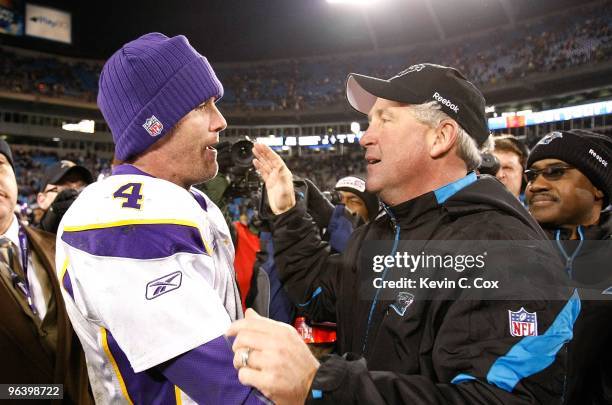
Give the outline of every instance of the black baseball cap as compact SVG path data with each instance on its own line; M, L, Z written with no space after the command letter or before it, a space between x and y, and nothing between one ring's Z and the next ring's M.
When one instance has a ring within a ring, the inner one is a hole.
M485 114L485 100L481 92L456 69L440 65L427 63L413 65L387 80L353 73L349 74L347 81L347 98L352 108L367 115L378 98L410 104L419 104L435 101L441 106L441 110L458 123L481 146L490 135Z
M48 167L45 171L44 181L42 184L41 193L45 189L48 184L57 184L69 173L75 172L80 174L86 184L91 184L93 181L93 177L91 173L88 169L69 160L61 160Z

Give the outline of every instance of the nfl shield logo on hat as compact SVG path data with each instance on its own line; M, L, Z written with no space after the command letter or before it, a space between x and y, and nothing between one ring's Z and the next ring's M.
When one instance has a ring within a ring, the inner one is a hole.
M537 313L531 313L527 311L523 308L518 311L508 311L509 315L509 322L510 332L513 337L538 336L537 327Z
M143 125L143 128L153 137L160 135L163 129L164 128L162 123L153 115L151 117L147 119Z

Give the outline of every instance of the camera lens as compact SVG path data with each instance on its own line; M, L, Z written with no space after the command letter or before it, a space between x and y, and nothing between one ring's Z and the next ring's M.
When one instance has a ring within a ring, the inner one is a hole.
M231 152L232 160L235 166L242 167L250 167L252 163L254 157L252 151L253 147L253 143L247 140L243 140L237 142L231 146Z
M482 162L480 166L479 166L478 170L480 174L488 174L494 176L496 175L500 168L500 163L496 156L490 153L481 153Z

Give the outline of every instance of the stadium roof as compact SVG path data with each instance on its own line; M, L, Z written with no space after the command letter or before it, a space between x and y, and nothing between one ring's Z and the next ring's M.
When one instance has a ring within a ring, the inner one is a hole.
M62 45L32 38L18 39L1 36L0 43L19 46L72 56L106 59L124 43L144 33L158 31L168 35L185 34L196 48L214 62L246 61L333 54L405 46L489 29L586 3L582 0L381 0L375 5L365 8L341 4L329 4L324 0L175 0L169 1L125 0L40 0L35 3L73 12L73 46Z

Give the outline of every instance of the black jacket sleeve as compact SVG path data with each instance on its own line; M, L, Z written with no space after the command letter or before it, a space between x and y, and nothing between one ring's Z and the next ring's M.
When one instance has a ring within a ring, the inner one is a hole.
M348 353L343 356L331 355L321 365L315 377L307 403L316 404L458 404L517 404L560 403L559 392L563 392L566 375L565 365L567 358L565 343L571 338L571 329L563 324L578 316L580 301L576 296L566 301L539 303L526 307L537 312L545 333L531 340L509 336L505 328L499 327L499 322L508 322L508 308L513 308L508 301L455 302L451 305L438 332L438 338L433 348L434 367L441 377L436 381L423 375L371 370L363 357Z
M280 279L291 300L297 305L300 310L313 320L321 322L325 321L336 322L335 301L337 280L342 261L340 255L330 253L330 249L327 243L321 240L319 230L302 204L298 203L294 208L274 218L273 227L273 237L275 249L275 260Z

